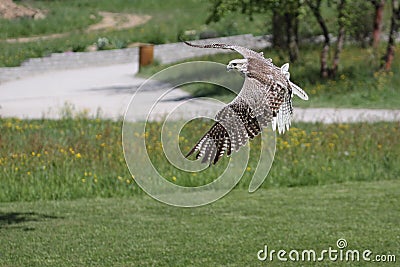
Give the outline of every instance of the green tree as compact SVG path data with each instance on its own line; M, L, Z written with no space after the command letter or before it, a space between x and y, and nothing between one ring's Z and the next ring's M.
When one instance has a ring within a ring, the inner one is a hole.
M290 0L286 1L274 0L211 0L212 4L211 13L206 23L219 21L225 14L232 12L240 12L247 15L252 19L254 14L265 14L270 21L265 22L272 24L273 47L288 50L290 61L292 62L296 61L299 55L298 42L298 30L300 9L302 6L302 0Z
M375 13L373 23L373 32L372 45L375 50L377 49L379 44L381 33L383 21L383 14L385 2L385 0L370 0L375 9Z
M321 53L320 66L320 74L322 78L334 77L337 73L338 68L340 60L340 55L343 47L345 35L346 26L348 22L348 9L346 8L347 0L330 1L328 0L327 1L329 5L335 4L337 8L337 12L338 14L337 18L338 30L336 46L333 60L332 65L330 68L328 60L331 43L330 35L326 20L322 14L322 7L323 0L306 0L306 3L314 15L322 31L324 39Z
M392 63L394 58L395 48L395 33L399 31L400 17L400 5L398 0L392 0L392 9L391 24L390 28L389 37L386 53L384 57L384 63L383 68L388 72L391 68Z
M350 0L348 3L348 9L352 12L348 12L348 26L346 30L347 35L352 38L355 42L359 44L365 48L370 45L369 41L373 39L374 26L377 23L373 23L372 20L375 20L376 15L376 11L370 1L358 0ZM381 29L382 25L377 28Z

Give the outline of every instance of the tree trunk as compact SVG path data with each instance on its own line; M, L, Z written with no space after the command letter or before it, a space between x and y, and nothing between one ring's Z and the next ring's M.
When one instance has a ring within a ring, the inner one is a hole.
M375 50L378 48L381 34L383 17L384 6L385 4L385 0L376 0L372 1L373 6L374 4L375 9L375 13L373 27L373 34L372 45Z
M281 14L278 10L273 10L272 25L273 44L273 48L278 49L282 49L286 48L285 33L285 28L282 26L285 25L285 16Z
M342 50L345 36L345 24L344 22L345 18L344 13L344 9L346 4L346 0L341 0L338 6L338 19L339 29L335 53L333 61L332 68L330 74L331 77L335 77L337 73L340 58L340 54Z
M328 61L329 50L330 48L329 44L325 43L321 52L321 64L320 73L321 77L326 78L330 77L329 76Z
M395 44L394 35L398 30L399 26L400 14L400 8L398 0L392 0L392 13L390 30L388 44L386 53L385 58L384 56L385 62L383 68L387 71L391 70L391 66L393 61L395 49Z
M296 29L298 28L296 24L296 20L297 16L296 14L288 13L285 14L286 20L286 24L287 46L289 50L289 58L291 63L295 62L298 58L299 52L297 40L297 34Z
M323 48L321 52L321 65L320 74L323 78L327 78L329 76L328 61L329 52L330 46L330 41L329 32L325 21L323 17L322 16L320 7L321 3L321 0L318 0L316 4L316 5L311 4L311 0L307 2L323 32L324 40Z

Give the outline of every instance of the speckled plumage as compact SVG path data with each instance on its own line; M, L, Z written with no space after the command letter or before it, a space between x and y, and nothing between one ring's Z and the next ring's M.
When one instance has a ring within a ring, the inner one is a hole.
M258 135L271 122L274 130L278 127L278 132L282 133L289 128L293 113L292 102L293 92L304 100L308 100L308 96L301 88L294 84L289 79L288 64L283 65L281 68L275 66L269 58L264 58L263 54L243 47L233 45L221 44L215 44L197 45L185 42L187 45L200 48L217 48L234 50L241 54L246 60L234 60L229 63L228 68L235 69L244 74L245 78L241 91L233 101L228 104L218 112L215 118L216 122L211 128L197 143L187 155L187 157L198 151L196 159L202 158L203 163L215 164L225 153L229 156L232 151L237 151L251 139Z

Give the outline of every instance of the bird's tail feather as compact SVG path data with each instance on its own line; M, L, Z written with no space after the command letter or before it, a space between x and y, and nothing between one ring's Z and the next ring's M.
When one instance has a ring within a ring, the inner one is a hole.
M292 89L293 93L299 97L304 100L308 100L308 96L306 92L298 86L295 84L291 82L289 82Z
M231 146L228 133L224 127L217 121L211 128L196 144L189 152L186 156L187 159L191 155L197 151L196 159L203 157L201 162L204 163L208 162L210 163L216 164L221 157L222 157L225 152L229 155L231 154Z

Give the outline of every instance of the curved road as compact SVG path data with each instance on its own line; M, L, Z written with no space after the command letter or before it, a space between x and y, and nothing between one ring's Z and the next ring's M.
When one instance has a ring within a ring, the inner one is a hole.
M14 117L31 119L46 118L59 119L66 106L75 110L76 113L83 112L95 117L99 112L102 117L116 119L124 115L127 106L136 90L145 80L134 76L138 69L137 64L130 63L100 67L88 67L72 70L63 70L48 72L10 81L0 84L0 117ZM376 121L400 121L400 110L341 109L321 108L300 109L296 108L294 121L334 123L332 122ZM146 118L148 109L156 102L160 95L167 93L157 105L152 114L153 118L159 118L187 100L190 95L179 89L175 89L168 93L168 86L160 84L154 84L154 90L137 93L135 112L131 115L130 120L142 120ZM185 108L177 112L182 118L196 114L206 114L212 117L219 105L205 100L191 100L190 103L186 103Z

